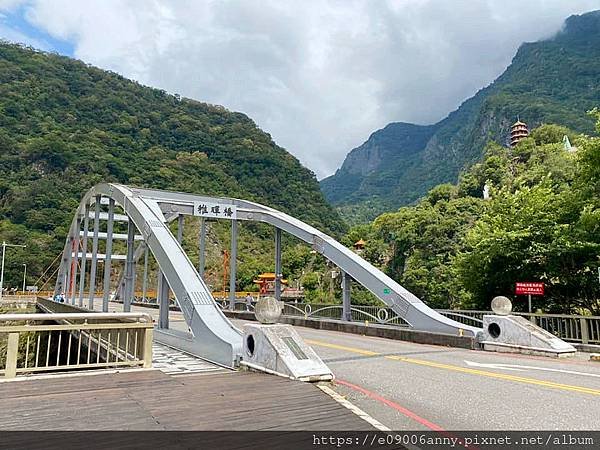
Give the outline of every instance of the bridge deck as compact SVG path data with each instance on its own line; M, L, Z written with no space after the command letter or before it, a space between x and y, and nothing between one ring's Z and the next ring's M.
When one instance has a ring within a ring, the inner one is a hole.
M279 377L255 373L234 373L191 374L173 376L157 370L139 370L119 373L110 373L6 382L0 383L0 396L2 403L0 410L0 430L265 430L369 430L371 426L311 384L290 381Z

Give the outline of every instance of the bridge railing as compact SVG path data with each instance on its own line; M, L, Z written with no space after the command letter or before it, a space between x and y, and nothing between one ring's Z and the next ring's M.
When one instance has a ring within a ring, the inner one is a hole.
M352 321L361 322L369 322L402 326L409 326L403 319L396 315L391 308L367 305L352 305L350 310ZM342 320L343 309L342 305L334 304L301 304L285 303L283 314L291 316L302 316L306 318L324 318L329 319Z
M600 344L600 316L588 316L516 312L513 314L522 316L558 337L566 341L585 344ZM325 319L342 320L343 309L342 305L336 304L312 303L298 303L284 302L283 315L301 317L308 319ZM403 326L409 326L406 322L395 314L391 308L374 305L351 305L351 321ZM493 314L493 311L475 310L457 310L437 309L436 311L458 322L481 328L484 314ZM235 304L235 311L247 311L246 302L237 300ZM217 303L224 309L230 308L228 300L217 299ZM254 310L252 305L249 310Z
M539 314L519 313L537 325L566 341L579 342L583 344L600 344L600 316L578 316L554 314Z
M39 291L31 292L27 291L25 292L21 291L11 292L4 292L3 296L3 300L6 299L12 299L27 298L39 296L48 297L53 295L52 291L43 290L45 291Z
M483 316L487 314L493 314L493 311L467 310L458 310L436 309L437 312L458 322L465 324L474 326L481 327L483 322Z
M284 302L283 315L316 319L325 319L342 320L343 310L342 305L332 304L296 303ZM409 326L404 320L395 314L391 308L375 306L351 305L351 313L352 321L363 322L369 322L401 326ZM247 306L245 301L235 301L234 311L247 311ZM224 309L229 309L229 302L225 300L216 299L217 303ZM250 310L254 308L253 303Z
M7 378L14 378L17 374L116 367L152 367L152 351L153 325L151 316L144 313L61 313L57 314L0 314L0 374Z
M600 316L591 316L535 313L514 312L513 314L525 317L533 323L560 338L567 341L585 344L600 344ZM481 326L483 315L494 313L492 311L470 310L436 310L440 313L456 321L470 325Z
M18 298L3 298L0 302L0 313L9 312L15 312L15 310L23 310L35 308L36 302L35 297L20 297Z

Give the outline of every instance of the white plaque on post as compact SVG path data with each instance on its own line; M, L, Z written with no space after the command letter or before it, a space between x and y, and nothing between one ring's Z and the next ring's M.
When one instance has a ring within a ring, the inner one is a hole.
M194 216L209 218L237 220L237 210L235 205L227 204L222 204L206 202L194 201Z

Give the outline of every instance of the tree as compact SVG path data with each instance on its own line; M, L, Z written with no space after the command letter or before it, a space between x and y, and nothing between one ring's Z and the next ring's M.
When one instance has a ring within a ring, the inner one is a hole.
M457 186L441 185L433 189L416 205L378 216L371 227L360 228L362 232L376 233L383 242L384 268L387 273L431 306L488 309L491 299L497 295L513 295L515 281L542 281L547 284L546 297L535 300L534 306L549 312L574 313L600 313L600 287L597 278L600 256L600 139L575 134L562 126L544 125L532 131L531 136L510 149L491 143L487 146L484 160L463 173ZM566 151L561 141L566 134L577 149L574 153ZM491 198L483 201L481 193L485 183L490 187ZM591 113L597 117L600 131L600 113L596 110Z
M247 116L215 106L167 94L72 59L0 42L0 211L0 219L19 226L25 241L36 239L39 234L49 237L41 261L51 261L63 247L65 234L81 197L92 186L101 182L116 182L150 188L176 190L208 195L237 197L257 201L289 213L328 233L339 235L346 227L337 212L325 202L314 173L302 166L297 159L280 147ZM251 286L253 273L266 265L262 256L271 258L265 239L272 240L270 236L252 243L252 248L242 268L242 286ZM31 266L32 277L37 269Z
M481 205L481 200L470 197L450 199L446 196L439 196L439 192L455 192L446 186L435 191L417 206L401 208L398 212L385 214L376 219L374 226L384 241L390 245L390 256L386 266L387 273L431 306L443 308L458 306L466 302L468 295L455 281L455 275L450 264L451 258L460 248L463 236L476 218ZM438 197L433 206L430 199Z

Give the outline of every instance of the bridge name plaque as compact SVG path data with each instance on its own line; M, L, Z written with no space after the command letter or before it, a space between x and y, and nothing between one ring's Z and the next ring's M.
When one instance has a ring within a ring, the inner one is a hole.
M210 218L224 219L237 220L237 209L235 205L227 204L222 204L206 202L194 201L194 215L196 216Z

